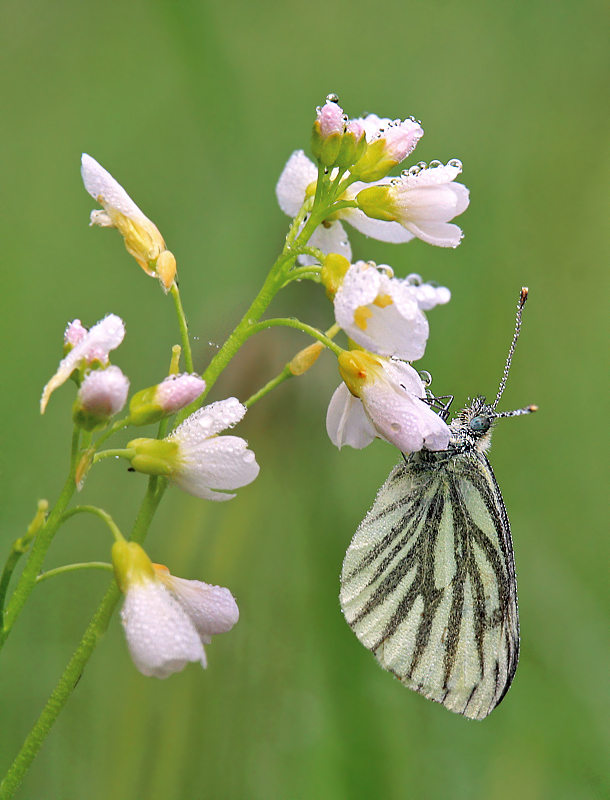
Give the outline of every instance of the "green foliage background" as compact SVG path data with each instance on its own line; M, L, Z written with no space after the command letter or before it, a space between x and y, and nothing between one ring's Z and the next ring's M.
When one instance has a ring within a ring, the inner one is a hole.
M308 376L284 386L251 411L239 432L247 436L262 466L260 478L228 504L211 504L169 491L147 542L149 553L177 574L230 586L241 606L240 624L208 647L209 669L190 668L164 682L144 678L132 668L116 618L18 794L19 798L232 799L452 798L586 800L610 796L608 674L606 421L599 408L606 399L609 225L608 5L600 0L395 0L375 4L354 0L207 3L202 0L110 0L106 2L5 0L0 9L2 180L0 327L2 332L1 552L25 530L40 496L53 501L63 483L69 450L71 393L68 386L55 394L44 417L38 414L39 393L59 362L64 324L77 316L90 325L112 310L126 320L128 334L115 359L138 390L162 378L178 335L171 304L125 252L118 234L86 227L92 203L79 182L79 156L86 150L115 175L158 226L177 257L183 296L201 370L243 312L282 244L287 222L275 202L274 184L290 152L308 145L315 106L332 90L352 117L369 110L388 117L417 116L427 130L416 159L462 159L472 204L460 221L467 237L455 252L415 242L399 248L352 236L356 256L391 263L399 276L414 271L451 287L453 302L430 313L432 335L422 367L433 373L436 394L455 393L458 406L470 395L495 392L508 346L519 287L531 287L524 330L502 407L538 403L540 413L500 424L491 455L512 521L519 580L523 654L514 685L504 704L483 724L466 721L400 687L359 644L342 619L336 596L343 553L397 455L379 441L364 451L336 451L325 437L325 408L339 376L328 354ZM36 590L4 650L0 684L0 767L8 766L64 667L107 584L107 575L80 573L49 581ZM269 379L305 341L297 333L275 330L256 337L214 391L213 400L233 393L243 399ZM106 460L92 474L79 500L102 504L127 531L144 492L145 478ZM109 537L98 520L79 516L62 528L46 566L108 557ZM273 309L327 327L332 311L318 286L301 284L286 291Z

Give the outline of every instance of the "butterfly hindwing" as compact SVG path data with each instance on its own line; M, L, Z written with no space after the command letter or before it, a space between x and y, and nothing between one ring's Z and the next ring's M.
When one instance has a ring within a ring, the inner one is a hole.
M501 496L486 456L476 448L463 446L439 453L418 452L393 470L352 540L344 559L340 600L345 617L362 643L375 654L379 662L405 685L467 717L481 719L491 712L509 689L517 664L519 641L515 575L510 530Z

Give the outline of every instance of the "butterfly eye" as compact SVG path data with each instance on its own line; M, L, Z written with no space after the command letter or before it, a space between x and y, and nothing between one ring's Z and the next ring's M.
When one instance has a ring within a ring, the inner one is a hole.
M476 416L470 421L469 426L472 431L477 432L481 432L483 433L490 429L491 422L490 417L482 416Z

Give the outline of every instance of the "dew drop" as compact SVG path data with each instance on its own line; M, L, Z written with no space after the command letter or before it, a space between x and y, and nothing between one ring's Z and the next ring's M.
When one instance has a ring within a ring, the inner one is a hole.
M396 433L398 433L401 431L401 427L399 423L393 422L390 426L392 431Z
M419 371L419 375L423 382L426 388L430 386L432 382L432 377L431 375L428 371L424 370Z
M443 165L442 161L438 160L432 160L429 165L429 168L436 169L434 168L442 167Z
M333 103L338 104L339 100L338 95L334 93L329 93L326 98L326 102L329 103Z
M249 464L253 462L255 458L255 454L252 451L248 450L243 454L243 461L247 464Z
M461 171L462 169L462 162L458 159L452 159L448 162L448 166L456 168Z

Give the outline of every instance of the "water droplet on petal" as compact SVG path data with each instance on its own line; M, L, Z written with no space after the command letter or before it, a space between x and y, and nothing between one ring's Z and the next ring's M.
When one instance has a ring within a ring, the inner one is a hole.
M243 460L246 464L250 464L251 463L255 460L255 455L253 451L247 450L243 455Z
M395 433L399 433L401 431L401 427L399 423L393 422L390 426L392 431Z

